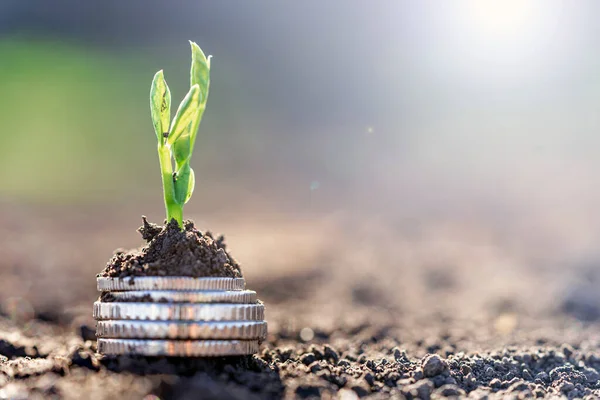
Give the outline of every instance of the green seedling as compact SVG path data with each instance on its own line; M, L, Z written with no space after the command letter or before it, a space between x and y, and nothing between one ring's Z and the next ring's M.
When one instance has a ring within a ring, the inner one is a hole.
M158 71L155 75L151 86L150 97L151 115L158 142L158 152L162 176L164 200L166 209L167 221L176 220L181 228L183 224L183 207L189 200L194 189L195 181L194 171L190 166L190 162L198 129L205 109L209 92L210 58L206 56L196 43L190 41L192 54L190 89L180 104L173 119L171 121L171 95L162 70Z

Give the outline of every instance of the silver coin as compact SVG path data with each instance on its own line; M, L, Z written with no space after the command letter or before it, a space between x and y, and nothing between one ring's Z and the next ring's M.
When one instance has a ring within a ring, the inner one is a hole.
M193 322L171 321L112 321L98 321L96 335L100 338L124 338L147 339L254 339L265 340L267 332L267 322L236 321L216 322Z
M248 355L256 353L259 349L259 340L201 340L197 341L169 340L147 340L125 339L98 339L97 347L99 353L109 355L121 355L125 354L151 356L199 357L224 356Z
M243 290L245 287L245 280L241 278L211 277L200 278L186 277L135 277L117 278L97 277L97 289L100 291L123 291L146 290Z
M167 321L171 320L202 321L260 321L264 319L264 306L261 304L223 304L219 303L207 304L203 304L183 303L179 304L159 303L128 303L100 302L94 302L93 317L98 320L158 320Z
M116 302L122 301L129 302L138 300L143 297L151 302L184 303L227 303L250 304L256 302L256 292L248 290L238 290L234 291L132 291L112 292L110 293Z

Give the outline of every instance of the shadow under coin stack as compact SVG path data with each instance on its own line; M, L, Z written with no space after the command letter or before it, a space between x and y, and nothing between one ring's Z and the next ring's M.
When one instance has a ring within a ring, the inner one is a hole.
M247 355L257 352L267 333L267 324L264 320L264 306L256 299L256 292L245 289L245 279L239 278L145 277L109 278L97 277L97 287L102 293L101 299L94 303L93 317L97 322L96 335L98 339L97 348L99 353L109 355L132 354L151 356L201 357Z

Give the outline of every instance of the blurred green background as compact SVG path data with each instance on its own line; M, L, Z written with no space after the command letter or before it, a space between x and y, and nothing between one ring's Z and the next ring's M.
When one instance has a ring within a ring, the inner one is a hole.
M138 190L144 176L140 161L148 166L146 154L152 147L140 135L143 131L144 103L134 93L143 87L142 74L137 72L145 64L131 56L119 58L110 53L90 51L82 46L68 45L55 40L36 40L17 37L3 40L0 46L3 61L0 65L0 73L3 77L0 82L2 118L1 174L3 195L23 199L34 199L38 201L84 201L107 196L107 186L121 191L132 185Z

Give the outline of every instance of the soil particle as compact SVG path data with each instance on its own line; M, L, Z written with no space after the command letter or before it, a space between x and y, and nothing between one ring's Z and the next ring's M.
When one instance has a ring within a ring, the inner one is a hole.
M425 357L422 362L422 367L425 377L434 377L443 373L448 367L447 363L438 355L433 354Z
M85 341L95 341L96 339L96 333L95 329L87 325L84 324L79 326L79 334L82 340Z
M415 382L417 383L405 386L404 393L406 397L422 399L423 400L429 400L432 393L434 389L434 385L433 382L427 379L426 379Z
M177 223L173 220L163 227L150 223L143 216L143 226L138 229L147 244L142 248L129 251L117 250L100 275L106 277L159 276L175 276L208 277L218 276L229 277L241 277L242 275L239 264L228 254L222 235L216 239L210 232L203 233L196 229L192 221L185 221L184 229L180 229Z
M24 348L19 346L16 346L9 342L5 340L0 340L0 356L10 359L17 357L26 357L27 355Z
M13 359L21 357L40 357L39 350L34 346L26 346L18 344L12 343L6 340L0 339L0 355L7 357L9 359Z
M83 367L91 370L98 371L100 368L100 364L97 358L92 354L84 349L79 348L74 350L70 356L71 365L76 366Z
M301 362L306 365L308 366L309 365L316 361L316 358L314 354L312 353L308 353L304 355L303 355L301 359Z
M447 384L435 390L434 394L434 398L437 397L453 397L464 396L466 392L455 385L451 384Z
M334 363L337 363L339 359L339 356L337 352L331 347L325 344L324 348L324 352L323 357L328 360L329 360Z

